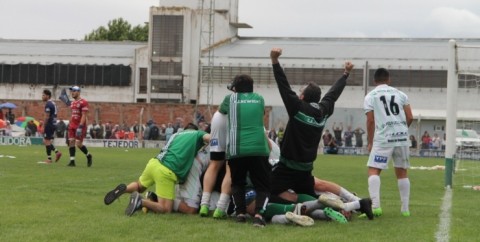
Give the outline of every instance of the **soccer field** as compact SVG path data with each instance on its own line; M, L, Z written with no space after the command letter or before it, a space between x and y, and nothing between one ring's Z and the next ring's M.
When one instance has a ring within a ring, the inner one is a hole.
M58 163L49 165L36 163L45 159L45 148L41 146L0 146L0 188L2 196L0 203L0 241L218 241L410 241L478 241L478 235L476 221L480 213L476 206L479 200L480 192L454 187L451 209L442 202L445 195L444 182L444 172L440 170L410 170L410 177L412 185L410 207L412 216L407 218L401 216L398 190L392 168L382 174L381 196L384 215L372 221L355 218L347 224L319 221L312 227L305 228L291 225L267 225L264 229L254 228L251 223L237 224L232 220L216 220L197 216L176 214L162 215L137 213L130 217L123 215L129 196L125 195L109 206L104 205L103 200L105 193L120 183L127 183L138 178L149 158L157 155L158 149L141 149L89 148L94 157L94 162L92 168L87 168L85 156L77 151L77 167L73 168L65 166L68 162L68 151L64 146L59 149L65 154ZM366 168L366 156L353 156L319 155L314 173L318 177L336 182L363 197L368 196ZM423 166L428 167L445 164L443 159L412 158L412 166ZM442 206L446 211L442 213Z

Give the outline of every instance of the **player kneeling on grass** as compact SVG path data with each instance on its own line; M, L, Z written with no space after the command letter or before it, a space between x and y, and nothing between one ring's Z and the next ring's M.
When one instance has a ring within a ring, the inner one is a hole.
M144 207L156 213L168 213L172 212L175 198L175 187L176 183L184 183L189 172L193 164L194 159L198 152L210 139L210 135L193 124L189 123L182 132L177 133L171 137L169 141L155 158L150 159L138 181L135 181L127 185L121 184L114 189L107 193L104 199L104 204L109 205L124 193L131 193L130 200L125 212L126 216L130 216L137 211ZM142 198L140 194L155 183L155 192L158 197L157 202Z

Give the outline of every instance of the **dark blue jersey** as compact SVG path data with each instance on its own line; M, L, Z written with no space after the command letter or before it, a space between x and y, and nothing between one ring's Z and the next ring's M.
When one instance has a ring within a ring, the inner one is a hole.
M45 113L49 114L48 115L48 117L46 121L45 120L46 124L44 125L51 124L49 125L54 125L56 122L57 114L57 110L58 112L56 105L53 101L49 100L48 100L45 105Z

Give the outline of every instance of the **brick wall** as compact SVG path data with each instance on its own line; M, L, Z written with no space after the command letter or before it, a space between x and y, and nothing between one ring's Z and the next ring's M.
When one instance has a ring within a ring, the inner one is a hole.
M173 123L177 117L183 118L185 124L193 121L193 115L195 111L195 105L187 104L159 104L131 103L115 103L93 102L89 102L89 108L88 123L91 124L94 119L96 114L98 114L98 119L105 123L110 121L114 124L120 124L124 123L130 126L136 121L140 121L140 113L142 106L144 110L142 118L142 123L146 123L149 119L153 119L158 124L162 124ZM25 116L31 116L40 121L44 119L44 103L41 101L31 101L3 100L1 101L15 103L18 107L12 110L16 117ZM218 106L210 106L210 112L208 106L204 105L198 105L198 112L203 115L206 121L210 123L211 117L216 110ZM70 109L62 101L55 101L59 110L58 119L68 120L70 117ZM267 107L264 122L268 127L268 120L271 107ZM6 113L6 109L1 110Z

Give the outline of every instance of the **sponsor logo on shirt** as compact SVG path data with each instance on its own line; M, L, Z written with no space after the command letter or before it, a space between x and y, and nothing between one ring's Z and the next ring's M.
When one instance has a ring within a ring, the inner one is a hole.
M210 146L218 146L218 139L211 139L210 142Z
M407 141L407 139L405 138L401 138L403 139L388 139L387 142L392 143L396 142L400 142Z
M253 104L257 103L261 103L260 102L259 100L235 100L234 103L255 103Z
M388 157L384 156L381 156L375 155L374 160L374 162L381 163L387 163Z

